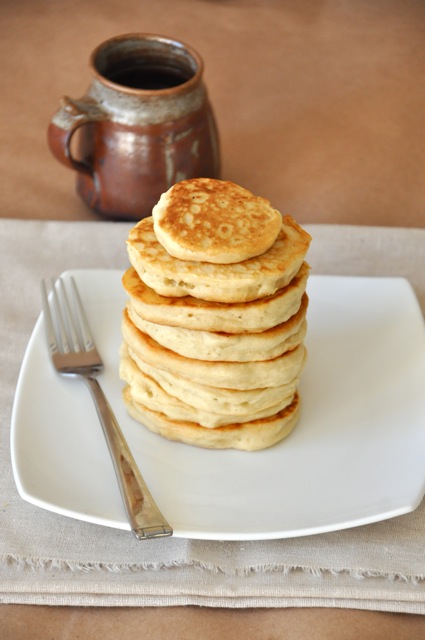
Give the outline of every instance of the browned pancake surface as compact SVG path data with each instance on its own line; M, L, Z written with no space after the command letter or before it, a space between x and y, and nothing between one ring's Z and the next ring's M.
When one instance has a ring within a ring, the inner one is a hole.
M226 303L206 301L191 296L177 297L163 296L158 294L141 280L134 268L130 268L124 273L122 281L123 286L130 298L131 303L136 313L146 320L160 324L198 330L217 331L232 333L260 332L281 324L297 313L302 302L306 287L309 271L308 265L303 263L299 271L289 284L270 296L249 302L233 303Z
M130 231L127 242L127 246L130 262L137 272L141 280L161 295L166 296L180 297L188 295L205 300L230 303L249 301L272 295L279 289L289 284L301 267L310 244L311 238L290 216L284 216L278 237L270 249L260 255L235 264L217 264L178 259L170 255L158 241L154 231L152 217L144 218Z
M264 198L256 196L246 189L229 181L224 181L207 178L196 178L177 183L162 195L152 213L155 232L159 241L170 254L179 259L210 262L220 264L236 263L261 254L271 247L278 236L281 224L281 215L276 209L272 208L269 201Z

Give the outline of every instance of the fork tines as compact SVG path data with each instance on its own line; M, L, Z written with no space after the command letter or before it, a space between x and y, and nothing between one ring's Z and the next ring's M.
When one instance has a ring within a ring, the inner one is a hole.
M66 353L84 351L89 351L94 348L94 341L88 323L78 290L73 277L69 276L68 291L62 276L55 281L51 279L50 296L44 279L42 283L42 303L46 326L46 330L50 353L52 354L56 352Z

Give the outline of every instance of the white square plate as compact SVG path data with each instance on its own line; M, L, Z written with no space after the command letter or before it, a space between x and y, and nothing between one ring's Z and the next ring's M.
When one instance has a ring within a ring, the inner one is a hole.
M99 350L106 365L100 380L149 488L177 537L222 540L275 539L320 533L374 522L407 513L417 507L425 493L425 328L420 308L409 283L401 278L382 278L311 276L308 285L309 300L307 345L309 356L300 387L303 406L300 422L288 438L273 448L255 453L206 450L172 442L155 435L129 417L121 401L121 383L118 376L121 313L127 299L121 284L122 272L109 270L76 270L69 273L75 276ZM84 383L60 378L51 367L46 347L43 323L39 317L29 342L18 382L12 418L11 447L15 479L21 498L48 510L85 521L122 529L129 529L107 448L92 402Z

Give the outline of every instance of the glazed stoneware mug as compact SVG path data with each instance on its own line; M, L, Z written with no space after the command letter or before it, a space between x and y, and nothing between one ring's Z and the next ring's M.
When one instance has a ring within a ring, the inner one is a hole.
M67 167L77 172L76 188L79 195L88 206L106 218L118 220L138 220L150 214L160 195L178 181L195 177L219 178L220 174L219 140L214 115L203 80L203 60L195 50L182 42L162 36L149 34L127 34L112 38L102 43L92 53L90 62L92 81L85 95L78 99L63 97L59 108L52 118L48 130L48 144L54 156Z

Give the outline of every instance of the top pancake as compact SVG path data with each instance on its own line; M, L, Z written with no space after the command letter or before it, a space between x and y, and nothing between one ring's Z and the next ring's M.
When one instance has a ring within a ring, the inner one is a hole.
M158 240L168 253L178 259L223 264L236 263L264 253L273 245L279 233L281 225L281 214L271 206L269 201L264 198L256 196L242 187L231 182L205 178L196 178L182 181L174 185L162 196L152 212L155 233Z
M311 241L310 235L305 231L289 216L284 216L278 237L270 249L260 255L235 264L215 264L177 259L170 255L157 240L154 230L152 217L143 218L130 232L127 241L128 256L140 279L158 294L164 296L180 297L189 295L204 300L230 303L251 301L272 295L279 289L288 285L298 272L303 262Z

